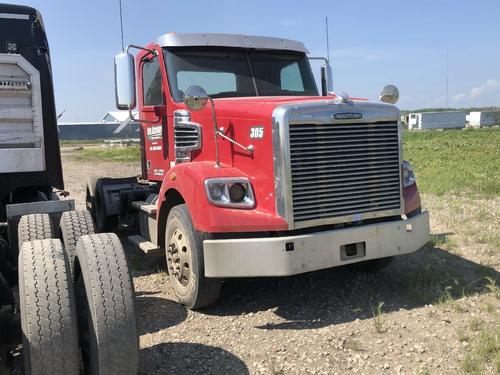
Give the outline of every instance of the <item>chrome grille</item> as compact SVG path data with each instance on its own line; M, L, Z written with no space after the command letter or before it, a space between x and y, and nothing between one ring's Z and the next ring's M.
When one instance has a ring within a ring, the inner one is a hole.
M176 158L176 162L181 163L179 162L191 161L191 152L200 149L202 144L202 127L197 123L190 121L190 112L182 110L178 110L174 112L174 141Z
M293 211L294 221L298 222L339 217L379 211L400 209L400 170L398 122L382 122L376 123L329 124L291 124L289 129Z
M191 150L200 148L200 128L197 126L184 124L182 125L174 127L175 145L176 149L180 149L184 150L189 149Z

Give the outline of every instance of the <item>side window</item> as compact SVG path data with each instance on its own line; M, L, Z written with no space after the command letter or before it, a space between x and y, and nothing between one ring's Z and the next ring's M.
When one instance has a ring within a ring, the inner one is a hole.
M154 58L151 60L143 63L142 79L143 85L143 89L144 105L149 106L162 105L163 103L162 86L161 71L158 58Z
M297 91L299 92L304 91L304 88L298 63L294 61L294 63L287 66L282 69L280 75L281 89L289 91Z

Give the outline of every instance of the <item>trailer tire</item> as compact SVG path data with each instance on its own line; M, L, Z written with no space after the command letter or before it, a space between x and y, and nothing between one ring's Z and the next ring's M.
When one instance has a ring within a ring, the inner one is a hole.
M170 279L177 297L181 303L190 309L197 309L211 305L219 298L221 287L221 279L206 278L204 272L203 240L207 236L194 228L190 214L186 205L182 204L176 206L169 212L165 234L165 242L167 262L167 267Z
M69 260L71 271L73 272L74 261L76 245L79 239L83 235L91 234L95 233L95 227L90 212L82 210L83 211L66 211L61 215L60 226L60 237L62 240Z
M74 271L78 313L78 323L80 334L80 345L82 349L82 357L86 373L91 374L136 374L138 362L138 338L134 298L134 290L124 251L119 238L114 234L110 233L86 235L82 236L77 243L75 255L75 267Z
M382 258L374 259L358 263L355 263L355 266L363 271L371 273L376 273L384 269L391 264L395 257L393 256L389 256L391 257L386 257Z
M56 239L47 239L27 242L23 244L19 256L19 287L25 373L35 375L51 374L64 375L79 374L79 352L76 313L73 286L71 280L68 260L60 240Z
M37 240L49 239L54 237L54 232L52 222L48 214L30 214L22 216L19 222L18 227L18 249L21 249L24 242L32 241Z

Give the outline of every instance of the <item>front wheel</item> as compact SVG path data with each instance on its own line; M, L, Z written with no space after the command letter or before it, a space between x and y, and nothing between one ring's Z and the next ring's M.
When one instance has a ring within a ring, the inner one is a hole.
M220 295L221 283L219 279L206 278L204 274L204 266L203 241L205 237L202 233L195 230L187 206L183 204L175 207L170 211L167 221L165 244L166 248L167 265L170 279L177 297L181 303L190 309L196 309L208 306L214 303Z

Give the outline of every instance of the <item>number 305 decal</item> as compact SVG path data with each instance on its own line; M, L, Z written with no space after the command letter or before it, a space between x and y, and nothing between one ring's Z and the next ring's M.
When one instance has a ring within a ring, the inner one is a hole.
M251 127L250 132L250 138L256 139L260 139L263 138L264 132L264 127Z

